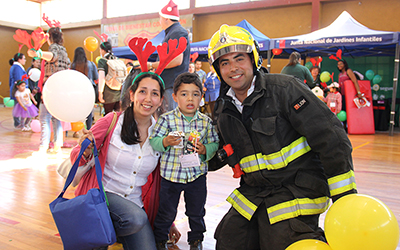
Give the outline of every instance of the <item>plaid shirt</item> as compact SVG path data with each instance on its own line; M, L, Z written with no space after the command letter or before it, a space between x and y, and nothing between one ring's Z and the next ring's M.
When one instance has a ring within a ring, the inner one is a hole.
M55 73L64 70L69 69L70 65L70 60L68 56L67 52L64 46L54 43L49 46L49 52L52 52L53 56L53 57L50 61L46 61L44 66L45 72L45 76L44 81L46 81L48 77L49 77Z
M326 98L324 98L324 100L327 104L331 111L337 114L342 110L342 95L338 92L334 92L336 93L329 92Z
M182 131L185 133L185 137L183 145L186 146L190 132L196 129L200 134L200 142L205 145L211 143L218 143L219 141L217 133L211 123L211 119L207 116L197 111L192 120L189 122L180 111L178 106L177 108L160 116L158 119L156 124L150 137L150 142L152 143L151 139L156 137L165 138L170 132L177 131ZM164 153L162 153L161 160L161 176L169 181L179 183L186 183L191 182L207 172L208 168L208 162L204 162L200 160L201 164L196 167L182 168L180 162L179 156L183 154L184 148L167 147Z

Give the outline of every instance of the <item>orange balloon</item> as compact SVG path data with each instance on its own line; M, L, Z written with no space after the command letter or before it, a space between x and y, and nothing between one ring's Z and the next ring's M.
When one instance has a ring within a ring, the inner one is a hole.
M83 122L75 122L71 123L71 130L75 132L77 132L84 128L84 126Z
M84 45L87 50L91 52L93 52L97 49L99 44L98 45L98 40L94 37L91 36L87 37L84 41Z

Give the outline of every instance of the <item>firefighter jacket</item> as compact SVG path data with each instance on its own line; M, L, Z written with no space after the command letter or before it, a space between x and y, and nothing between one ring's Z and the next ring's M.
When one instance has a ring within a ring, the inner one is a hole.
M226 144L231 144L234 150L233 154L223 161L215 157L210 161L209 170L213 171L227 164L233 166L238 163L245 174L241 177L240 186L226 199L241 215L250 220L259 205L265 202L271 224L288 219L303 215L314 215L323 213L329 206L330 197L334 201L344 195L357 192L355 181L351 154L352 150L351 144L340 121L319 98L314 95L302 82L293 76L277 74L268 74L264 72L257 71L254 92L244 100L242 114L238 111L230 97L225 94L230 87L223 83L216 109L216 121L219 133L220 143L220 148Z

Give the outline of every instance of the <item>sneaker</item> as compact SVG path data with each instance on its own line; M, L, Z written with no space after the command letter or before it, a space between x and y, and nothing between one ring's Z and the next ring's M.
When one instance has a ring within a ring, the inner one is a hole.
M54 148L50 149L49 148L49 153L52 154L57 154L62 153L61 147L59 146L54 146Z
M195 241L190 241L189 244L190 246L190 250L201 250L203 249L202 244L202 240L193 240Z
M70 148L75 147L73 145L67 142L64 142L62 148Z
M30 132L31 131L31 127L30 129L29 125L27 125L21 130L25 132Z
M168 250L167 241L164 241L160 242L156 242L156 249L159 250Z

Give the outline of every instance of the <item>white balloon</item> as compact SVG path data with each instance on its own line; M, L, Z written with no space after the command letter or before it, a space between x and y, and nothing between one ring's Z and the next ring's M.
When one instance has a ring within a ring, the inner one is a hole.
M95 100L95 93L91 82L87 76L75 70L63 70L51 75L45 83L43 89L43 102L50 114L62 121L69 122L77 122L85 119L93 109Z
M32 81L37 82L40 78L41 71L40 70L36 68L32 68L29 72L29 77Z

